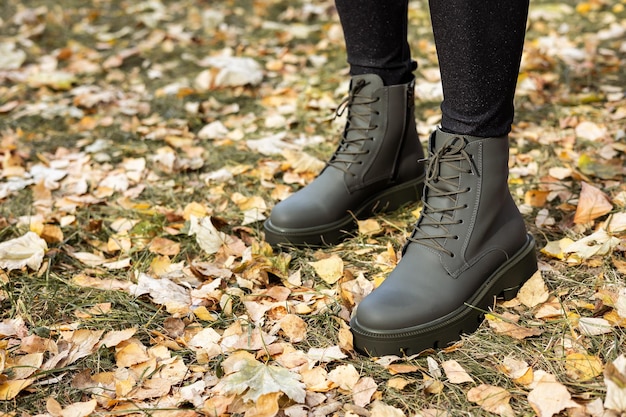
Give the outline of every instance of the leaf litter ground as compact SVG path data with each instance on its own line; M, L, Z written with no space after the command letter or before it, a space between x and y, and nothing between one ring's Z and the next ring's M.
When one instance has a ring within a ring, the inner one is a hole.
M511 136L511 189L539 246L540 269L513 301L495 303L479 330L453 346L412 357L366 358L354 352L347 321L355 305L385 278L398 260L398 251L420 211L418 205L359 223L359 233L338 247L276 252L262 242L261 223L275 203L312 179L334 147L343 121L331 118L348 85L341 30L331 2L229 1L216 4L188 0L131 2L107 0L89 3L6 0L0 9L0 168L0 414L17 415L79 416L94 415L398 416L515 415L617 416L625 411L626 242L625 134L626 1L533 2L517 95L517 118ZM411 44L420 66L416 88L418 126L423 138L439 123L440 83L425 1L410 2Z

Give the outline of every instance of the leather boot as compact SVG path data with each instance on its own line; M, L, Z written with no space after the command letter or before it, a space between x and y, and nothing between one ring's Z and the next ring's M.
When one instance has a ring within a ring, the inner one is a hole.
M492 306L496 297L513 298L519 288L537 269L534 239L526 232L524 222L508 190L508 137L486 138L454 135L437 130L430 138L428 163L423 198L423 209L412 233L403 249L401 260L385 281L359 304L351 322L355 348L374 356L393 354L414 354L428 348L444 347L450 342L458 340L461 334L472 332L477 329L482 319L482 313Z
M417 135L414 116L414 82L386 87L378 75L369 74L352 77L349 94L344 103L348 112L346 124L340 144L319 176L307 186L276 205L264 225L266 241L273 245L311 246L336 244L356 229L356 220L369 217L376 213L394 210L408 203L420 200L424 174L423 166L417 162L423 157L423 150Z

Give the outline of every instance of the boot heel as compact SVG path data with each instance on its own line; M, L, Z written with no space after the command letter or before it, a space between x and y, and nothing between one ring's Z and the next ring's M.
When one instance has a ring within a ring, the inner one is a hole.
M502 276L500 289L497 293L499 298L502 298L507 301L511 300L516 297L518 292L521 287L537 270L537 262L534 238L531 235L527 235L527 244L517 260L513 260L513 265Z

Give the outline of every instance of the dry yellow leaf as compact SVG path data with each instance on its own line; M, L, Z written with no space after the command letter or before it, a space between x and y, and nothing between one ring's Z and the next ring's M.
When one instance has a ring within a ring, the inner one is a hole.
M544 207L546 204L547 198L550 192L545 190L527 190L524 196L524 203L533 207Z
M390 379L387 382L387 386L401 391L402 390L408 385L414 382L401 377L395 377Z
M346 365L341 365L331 371L328 375L328 379L337 385L342 390L351 392L358 381L359 381L360 377L359 373L356 369L351 363Z
M567 238L563 238L558 241L550 241L539 251L542 253L553 258L564 260L568 256L564 253L564 249L574 243L573 239Z
M193 202L186 205L183 211L183 218L186 220L190 220L193 215L197 218L202 218L207 216L208 212L204 205L199 203Z
M373 236L378 234L382 232L383 230L379 223L374 219L370 218L365 220L357 220L359 234L367 236Z
M563 305L561 303L558 298L554 297L553 298L544 303L536 309L535 317L538 319L543 319L558 318L564 316L566 312Z
M129 281L124 281L112 279L103 279L92 277L82 273L73 276L72 283L81 287L86 287L107 290L111 291L116 290L122 290L126 291L129 290L133 283Z
M327 283L332 285L338 281L343 275L344 264L342 259L337 255L331 255L330 257L317 261L309 263L314 269L318 276Z
M217 320L218 317L217 314L211 312L204 306L199 306L199 307L193 310L193 314L199 319L205 321L209 321L211 322Z
M338 332L338 346L342 351L350 352L354 350L353 337L352 331L348 325L344 322L340 320L340 328Z
M127 367L146 361L150 358L144 345L138 339L129 339L119 343L116 347L116 351L115 355L116 359L116 365L119 367Z
M532 308L547 301L549 297L549 293L540 271L536 271L532 276L520 289L517 295L518 300L528 308Z
M207 415L211 417L219 417L224 415L227 413L228 407L235 399L235 395L227 396L218 395L214 395L214 396L206 400L203 405L202 410Z
M327 392L336 387L337 385L332 381L328 377L328 373L323 367L318 366L311 369L305 369L300 372L302 378L302 382L305 384L308 391L319 392Z
M601 375L603 371L603 365L601 361L598 357L581 353L569 353L565 359L565 367L568 376L576 380L583 381L587 381Z
M22 390L26 388L33 383L34 379L32 377L31 379L17 380L10 380L4 383L0 384L0 400L11 400L15 398Z
M482 384L469 390L467 394L467 399L472 402L477 403L482 409L499 415L505 417L514 417L515 414L509 403L511 397L510 393L503 388L485 384Z

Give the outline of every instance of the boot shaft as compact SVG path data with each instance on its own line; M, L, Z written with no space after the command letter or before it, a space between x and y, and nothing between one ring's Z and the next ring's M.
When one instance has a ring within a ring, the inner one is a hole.
M417 160L423 157L423 151L417 135L414 114L414 82L391 86L384 86L382 80L376 75L367 74L352 77L349 96L345 102L348 115L341 142L328 163L328 167L344 171L344 181L349 191L355 191L374 185L412 180L422 174L422 169L417 165Z
M507 137L487 138L453 135L438 130L431 136L429 144L429 162L423 199L424 208L411 239L439 251L442 264L451 276L457 276L484 257L496 252L510 255L523 246L526 238L525 225L508 189L508 160L509 150Z

